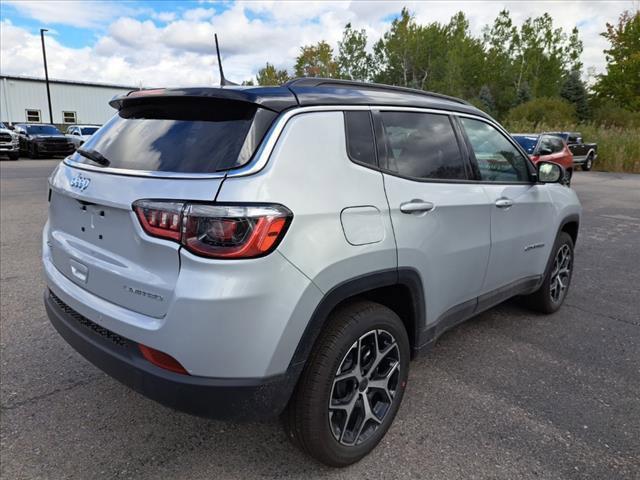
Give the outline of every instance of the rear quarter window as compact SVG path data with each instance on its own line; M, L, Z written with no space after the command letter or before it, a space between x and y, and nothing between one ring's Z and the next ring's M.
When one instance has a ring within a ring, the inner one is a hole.
M274 112L244 102L212 100L197 98L180 98L149 101L124 107L83 145L81 149L96 151L108 160L110 168L160 172L191 173L212 173L242 166L250 160L276 115ZM76 152L71 159L76 162L98 165Z
M346 146L348 155L352 161L377 166L375 148L375 143L371 115L369 111L344 111L345 125Z

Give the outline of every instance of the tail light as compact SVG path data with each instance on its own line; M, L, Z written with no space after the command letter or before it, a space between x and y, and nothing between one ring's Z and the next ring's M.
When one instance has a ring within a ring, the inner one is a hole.
M190 203L148 200L134 201L133 208L145 232L152 236L173 240L182 244L188 251L204 257L225 259L242 258L254 258L266 255L274 250L284 235L292 218L292 212L280 205L235 205Z

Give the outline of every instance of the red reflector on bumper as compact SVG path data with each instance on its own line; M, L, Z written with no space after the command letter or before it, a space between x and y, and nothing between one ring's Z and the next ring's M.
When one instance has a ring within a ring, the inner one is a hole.
M139 349L145 359L151 363L161 368L177 373L188 375L188 373L180 363L170 355L141 344L138 344Z

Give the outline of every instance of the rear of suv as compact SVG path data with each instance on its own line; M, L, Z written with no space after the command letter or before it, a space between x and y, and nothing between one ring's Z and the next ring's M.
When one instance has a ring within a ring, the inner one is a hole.
M43 234L43 262L48 286L44 300L51 322L67 342L101 369L143 394L170 407L203 416L232 419L258 419L281 415L288 435L302 449L326 464L343 467L360 459L377 445L394 419L406 388L410 359L429 348L443 331L514 295L526 295L531 306L548 314L559 309L569 289L581 207L574 192L562 185L562 166L541 161L536 169L521 148L487 115L458 99L401 88L322 79L298 79L278 87L157 90L134 92L111 101L118 113L50 176L50 215Z

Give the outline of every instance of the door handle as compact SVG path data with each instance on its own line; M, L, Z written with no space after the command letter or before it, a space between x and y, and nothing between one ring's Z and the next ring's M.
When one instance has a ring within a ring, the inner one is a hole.
M425 213L431 211L435 207L433 203L420 200L410 200L412 201L402 203L400 206L400 212L408 214L414 214Z
M501 198L497 200L496 200L495 204L497 208L508 208L512 206L514 202L510 199L506 198Z

